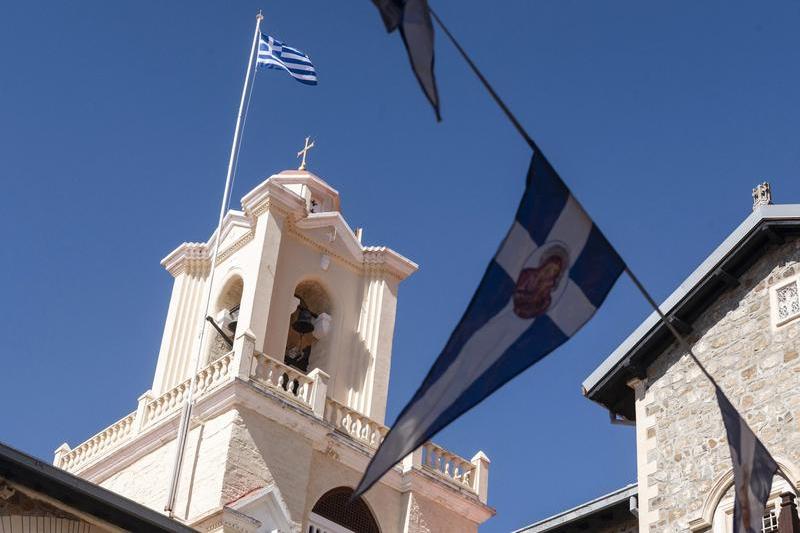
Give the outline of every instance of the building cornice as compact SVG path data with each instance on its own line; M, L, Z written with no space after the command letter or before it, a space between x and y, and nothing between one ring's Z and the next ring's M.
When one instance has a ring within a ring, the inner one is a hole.
M375 450L341 432L331 424L314 416L312 412L276 393L236 377L199 397L194 407L190 428L194 429L206 421L241 408L290 428L314 444L315 451L335 454L339 462L357 472L364 472ZM387 473L379 482L401 492L411 490L444 506L477 523L481 523L495 514L494 509L480 502L475 494L440 477L422 467L404 471L399 464ZM75 472L83 478L98 484L176 438L180 413L180 409L147 428L124 446L112 450ZM197 517L190 517L193 523Z
M738 284L740 276L762 255L765 247L778 244L786 237L800 236L800 204L788 205L766 205L755 209L680 285L660 306L660 310L674 323L676 328L689 330L693 322L725 291ZM673 338L654 311L592 373L583 383L583 391L588 398L605 406L614 413L619 414L630 420L635 419L633 393L626 384L629 379L653 362L673 342Z

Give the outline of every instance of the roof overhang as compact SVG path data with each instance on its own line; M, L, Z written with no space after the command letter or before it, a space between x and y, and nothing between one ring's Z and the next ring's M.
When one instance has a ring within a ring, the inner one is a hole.
M612 511L625 512L631 512L631 498L639 496L637 484L632 484L563 512L515 531L512 533L542 533L560 530L569 531L585 529L590 529L591 523L589 522L595 515L608 513Z
M11 482L44 495L71 508L128 531L178 532L190 532L195 530L146 507L101 487L34 458L6 445L0 444L0 477Z
M788 237L800 235L800 204L785 205L769 205L761 207L752 212L696 270L660 305L660 309L680 332L690 334L693 322L725 291L739 284L739 279L756 260L763 255L764 248L771 245L779 245ZM583 392L586 397L608 408L612 413L630 420L635 420L635 407L633 390L626 384L632 379L643 376L647 368L673 341L671 334L654 311L583 383Z

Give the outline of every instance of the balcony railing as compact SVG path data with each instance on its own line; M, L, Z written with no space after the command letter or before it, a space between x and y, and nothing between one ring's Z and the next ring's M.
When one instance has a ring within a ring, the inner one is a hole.
M373 449L378 447L388 432L389 428L327 396L328 375L317 368L307 375L264 354L253 353L250 361L246 363L240 377L246 377L255 386L274 393L331 426L334 430ZM64 445L56 451L54 464L62 469L73 472L81 470L138 435L175 415L182 408L190 387L194 384L194 397L199 398L236 377L237 372L233 371L235 352L229 352L201 369L194 380L188 379L156 398L146 394L140 398L138 409L73 449ZM429 441L402 462L402 470L419 469L475 494L484 502L489 460L481 453L469 461Z
M256 353L254 356L255 362L251 370L250 377L252 381L306 407L311 408L312 394L314 379L294 368L284 364L264 354Z
M324 419L338 430L349 435L353 439L361 442L376 449L388 432L388 428L351 409L330 398L327 398L324 415Z
M141 399L137 410L73 449L58 448L54 464L67 471L75 471L92 462L131 439L137 434L150 427L159 421L180 410L193 379L188 379L169 391L154 399L145 394ZM214 388L226 379L234 352L228 352L200 370L195 381L195 394L199 396Z

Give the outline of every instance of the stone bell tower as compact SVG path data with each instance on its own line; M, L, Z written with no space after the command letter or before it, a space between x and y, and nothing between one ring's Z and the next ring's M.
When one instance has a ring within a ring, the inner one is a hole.
M416 271L418 265L387 247L362 245L360 229L354 233L341 214L339 193L316 175L303 169L274 174L243 197L240 211L228 211L220 232L206 242L181 244L161 262L175 279L152 387L140 397L135 411L73 449L64 443L56 452L55 465L160 511L167 501L181 407L191 386L195 401L174 509L175 517L203 531L404 532L429 531L473 531L494 513L487 505L489 459L480 451L469 461L432 443L425 444L384 477L364 498L348 503L355 484L387 430L384 424L399 283ZM210 276L211 254L217 239L221 239L214 275ZM206 293L212 277L210 313L204 318ZM201 354L198 375L194 375L196 354ZM200 345L200 328L206 328Z

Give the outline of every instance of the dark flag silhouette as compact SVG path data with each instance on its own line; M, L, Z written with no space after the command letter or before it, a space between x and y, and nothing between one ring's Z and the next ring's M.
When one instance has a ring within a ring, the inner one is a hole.
M720 389L715 386L717 399L722 415L728 439L734 474L735 502L733 522L734 533L762 533L762 521L774 476L778 470L778 465L761 442Z
M373 0L380 13L385 26L388 32L392 32L399 28L413 70L424 93L434 109L437 121L441 121L438 91L435 80L434 67L434 32L427 0Z

